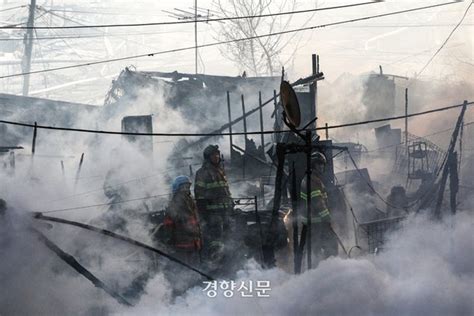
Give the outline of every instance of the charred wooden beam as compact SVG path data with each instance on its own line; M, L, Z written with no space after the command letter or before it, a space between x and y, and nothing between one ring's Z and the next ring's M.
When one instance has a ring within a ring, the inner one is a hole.
M160 250L128 237L120 235L108 230L103 229L90 225L68 220L49 216L45 216L41 213L35 213L34 216L35 219L60 223L73 226L79 227L87 230L96 232L100 234L108 236L112 238L118 239L128 243L145 249L158 254L166 258L171 261L179 264L199 274L209 280L214 281L215 279L203 272L185 263L180 260L169 255Z
M96 277L87 269L83 266L71 255L65 252L38 230L31 228L32 231L38 236L40 241L48 248L52 251L63 261L94 284L95 286L104 290L108 294L121 304L128 306L133 306L129 302L118 293L108 286L103 282Z

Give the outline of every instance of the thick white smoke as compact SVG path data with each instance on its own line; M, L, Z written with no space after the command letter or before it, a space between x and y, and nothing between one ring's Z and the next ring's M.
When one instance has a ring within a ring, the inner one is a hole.
M248 280L270 280L272 287L269 298L242 298L237 294L232 298L227 298L222 295L210 299L201 288L191 289L183 299L179 299L173 304L168 304L159 299L166 291L167 284L159 277L151 282L147 288L147 294L136 308L119 311L126 314L201 315L241 314L256 315L471 315L474 311L474 243L472 231L473 219L472 214L463 213L439 223L430 221L427 216L422 215L410 217L401 230L393 234L386 245L386 250L376 256L370 255L354 259L340 258L331 258L321 262L317 268L296 276L288 274L278 269L262 270L257 266L250 263L245 271L241 271L236 282Z

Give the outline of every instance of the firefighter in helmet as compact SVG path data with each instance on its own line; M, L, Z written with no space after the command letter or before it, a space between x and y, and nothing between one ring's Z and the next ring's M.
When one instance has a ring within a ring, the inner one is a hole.
M167 233L168 240L168 244L176 251L176 255L181 259L191 264L199 262L199 255L201 248L201 235L196 205L193 199L190 190L191 182L188 176L177 176L172 184L172 189L173 195L166 211L166 215L164 221L164 227Z
M217 145L210 145L205 148L203 155L204 161L202 166L196 173L194 190L197 205L202 224L203 233L204 249L207 258L214 263L222 259L225 235L223 233L229 229L229 214L233 207L232 200L226 176L224 171L220 164L221 160L220 152Z
M338 252L338 245L336 237L331 225L331 214L328 205L328 197L322 179L327 161L324 155L319 152L314 152L311 161L312 174L311 179L311 240L313 256L316 256L317 261L333 256L337 256ZM306 177L302 180L301 189L300 193L302 210L300 214L302 214L301 218L304 224L308 225L308 220L306 216L306 211L307 193Z

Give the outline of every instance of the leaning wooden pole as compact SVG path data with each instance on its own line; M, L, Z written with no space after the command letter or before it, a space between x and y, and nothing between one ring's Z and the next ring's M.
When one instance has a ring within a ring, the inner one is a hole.
M451 159L449 169L450 167L449 175L450 173L450 206L452 215L456 214L457 210L457 195L459 187L458 163L458 157L457 152L453 152Z
M34 122L33 138L32 141L32 156L34 156L36 149L37 130L37 122Z
M75 181L74 185L76 186L79 179L83 163L84 157L84 153L82 153L81 156L78 168L76 175Z
M467 107L467 101L465 100L460 114L457 121L455 128L453 132L450 144L448 148L447 155L447 160L444 166L441 179L439 185L438 198L437 196L435 207L433 214L436 219L441 219L442 216L441 209L445 188L448 176L450 169L451 159L453 159L453 155L455 147L459 133L461 125L462 124Z
M125 242L139 247L158 254L168 259L169 260L189 269L199 274L209 280L214 281L215 279L207 274L172 256L167 254L160 250L128 237L115 233L111 231L100 228L90 225L61 218L45 216L41 213L34 213L33 217L36 219L41 220L60 223L73 226L82 228L86 230L93 231L100 234L108 236L115 239L121 240Z
M227 91L227 105L228 113L229 129L229 133L230 151L230 157L232 163L233 140L232 133L232 125L231 110L230 97L230 93L231 92Z
M262 94L260 90L259 92L259 110L260 128L261 132L262 132L260 136L261 136L261 146L262 156L265 157L265 149L264 136L263 132L264 132L263 111L262 104Z
M247 150L247 125L246 114L245 105L244 96L242 93L241 98L241 100L243 116L242 115L243 119L244 137L244 148L246 152ZM242 167L243 179L245 179L246 173L246 154L244 151L242 158Z
M53 242L49 239L41 232L33 228L30 229L38 235L40 241L48 248L56 254L60 259L66 263L80 274L86 278L90 281L97 287L103 290L121 304L128 306L133 306L129 302L118 293L108 286L103 282L96 277L87 269L83 266L71 255L65 252L61 249Z

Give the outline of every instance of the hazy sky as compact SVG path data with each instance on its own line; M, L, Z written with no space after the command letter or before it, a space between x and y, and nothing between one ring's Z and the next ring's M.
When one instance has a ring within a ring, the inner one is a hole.
M385 73L412 76L419 71L441 45L461 18L470 2L465 1L445 6L420 11L300 32L296 36L286 35L282 41L292 41L282 52L281 60L287 59L296 50L295 56L285 66L291 78L306 76L310 72L311 54L316 52L320 55L321 67L329 83L345 72L357 74L378 70L378 65L382 65ZM148 53L194 45L194 24L101 29L38 31L37 37L63 36L67 38L52 40L38 40L34 47L36 60L47 60L33 64L33 70L49 68L91 61ZM77 70L67 70L32 76L32 95L46 97L51 96L99 104L110 85L111 80L124 67L134 65L140 70L150 70L194 72L194 50L156 56L92 66ZM163 10L172 11L176 8L190 11L194 0L166 1L89 1L49 0L36 2L45 9L53 8L55 14L63 17L83 24L152 22L161 21L174 21ZM424 72L421 78L457 81L470 80L473 66L473 10L470 10L464 21L443 49ZM389 0L384 2L350 8L294 15L288 29L296 29L304 26L311 26L446 2L433 0ZM239 69L221 53L217 47L200 49L199 72L208 74L239 75ZM217 23L200 23L198 29L198 44L215 43L219 27L228 25ZM343 1L297 1L297 9L332 6L362 2L349 0ZM0 13L0 21L5 24L27 18L27 7ZM21 79L15 78L6 83L4 78L0 84L2 92L21 93ZM61 25L65 19L46 13L35 20L37 25ZM13 60L19 61L21 57L21 41L17 41L18 45L17 53L0 55L0 61ZM18 73L21 69L18 64L14 66L2 66L2 74ZM2 7L8 8L29 3L24 1L3 0ZM214 0L200 0L197 7L216 9ZM109 35L93 38L68 38L77 34L90 35L103 35L103 31ZM20 31L15 37L22 37ZM50 60L63 61L54 63ZM54 88L65 85L60 89Z

